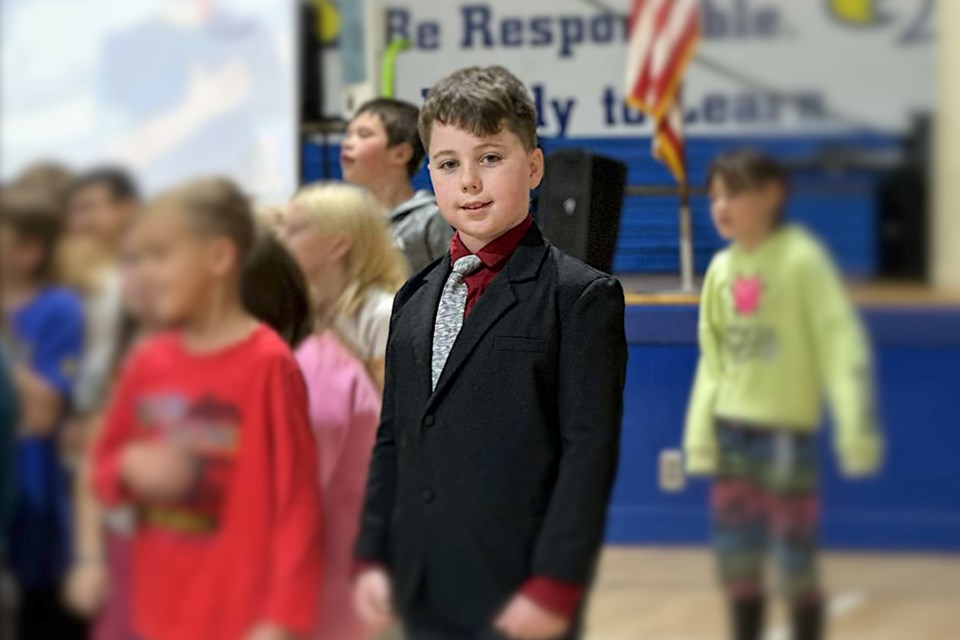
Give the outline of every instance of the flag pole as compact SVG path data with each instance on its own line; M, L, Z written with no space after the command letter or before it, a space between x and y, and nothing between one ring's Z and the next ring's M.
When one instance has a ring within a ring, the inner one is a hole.
M681 279L681 291L688 293L695 292L691 212L689 197L689 192L686 181L682 181L679 186L680 190L679 232Z
M652 151L655 158L666 165L679 184L680 193L679 222L679 237L681 288L683 292L694 292L694 264L691 214L683 135L684 115L682 108L682 81L686 67L698 42L701 28L699 3L692 0L657 2L633 0L629 20L628 58L625 79L627 104L639 109L653 119Z

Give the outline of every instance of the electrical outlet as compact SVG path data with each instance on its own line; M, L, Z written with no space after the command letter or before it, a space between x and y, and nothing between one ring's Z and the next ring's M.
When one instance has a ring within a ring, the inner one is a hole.
M683 455L681 451L674 449L665 449L661 451L659 458L659 485L661 489L666 492L680 492L685 488L686 482L686 477L683 462Z

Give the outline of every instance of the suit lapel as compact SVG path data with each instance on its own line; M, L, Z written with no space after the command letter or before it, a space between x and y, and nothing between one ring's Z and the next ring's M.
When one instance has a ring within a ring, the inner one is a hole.
M537 226L533 225L505 267L486 290L464 322L461 330L452 348L436 388L430 399L428 410L451 382L473 352L481 340L503 315L519 302L513 283L536 277L546 251L546 246ZM427 347L426 376L429 381L433 326L431 325ZM448 267L444 280L450 271ZM439 301L439 292L435 301Z
M518 302L508 279L503 277L505 273L501 272L482 296L468 317L464 321L462 328L453 345L436 388L431 399L431 404L450 382L486 333L499 318Z

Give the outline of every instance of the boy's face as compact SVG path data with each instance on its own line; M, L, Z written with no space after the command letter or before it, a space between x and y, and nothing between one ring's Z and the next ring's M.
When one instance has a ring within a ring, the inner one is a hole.
M151 293L143 270L145 242L149 237L144 233L144 224L134 224L125 235L121 245L120 263L122 282L123 305L126 312L140 324L151 326L156 323Z
M0 224L0 276L9 282L26 283L32 280L44 257L45 249L40 240L22 236L11 224Z
M134 211L135 203L116 199L106 184L94 183L79 190L71 196L68 206L68 232L73 235L89 237L106 247L114 248L119 244L122 234Z
M363 186L369 186L382 183L387 178L398 174L398 167L406 178L406 164L412 152L408 144L398 144L390 148L388 135L381 119L375 114L366 112L358 115L349 123L345 137L342 143L340 159L343 176L346 182Z
M746 189L736 192L732 191L722 176L715 176L709 187L710 209L713 221L719 235L726 240L739 241L756 239L771 229L776 215L782 205L783 195L782 188L773 182L754 188Z
M138 254L137 281L148 292L151 308L155 321L164 325L172 325L188 319L205 306L216 277L216 271L211 263L211 239L205 237L190 226L186 213L175 210L163 210L150 213L138 222L137 250Z
M525 149L518 136L505 127L492 136L479 136L450 125L435 123L430 136L429 169L438 205L445 220L459 231L460 238L469 249L475 252L524 220L528 214L530 190L538 186L542 178L544 166L543 153L539 148L529 151Z

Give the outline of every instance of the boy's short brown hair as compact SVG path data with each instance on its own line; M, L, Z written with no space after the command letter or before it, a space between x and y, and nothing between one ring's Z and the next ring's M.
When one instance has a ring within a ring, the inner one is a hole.
M727 188L734 193L754 190L764 187L769 184L778 184L786 190L789 184L788 174L780 162L771 156L757 150L748 148L725 151L713 159L708 169L707 176L707 188L711 186L716 177L722 178Z
M412 178L418 171L425 154L418 130L418 122L419 110L415 105L402 101L390 98L376 98L364 103L357 111L354 118L365 113L376 115L382 122L387 135L389 148L406 142L412 149L412 155L407 164L408 177Z
M537 117L535 105L525 86L508 70L500 66L463 68L438 81L429 91L424 105L420 112L419 124L420 136L425 148L429 149L432 127L435 122L460 128L477 136L495 135L505 127L517 135L526 150L531 151L537 147Z
M69 198L90 187L101 186L107 190L111 199L115 202L131 202L138 203L140 199L140 192L135 179L130 173L119 167L106 165L96 168L78 176L72 181L67 194Z
M74 180L73 172L64 165L51 161L42 161L31 165L24 169L13 182L13 186L44 192L59 205L65 205L69 190ZM61 214L66 213L62 209Z
M0 224L7 226L14 231L18 240L23 240L40 243L43 248L43 256L34 273L34 277L40 281L48 281L54 278L57 244L61 235L63 224L62 208L54 195L35 188L17 185L4 188L0 194Z
M164 209L171 207L185 211L190 223L202 234L209 236L224 236L231 240L237 248L238 269L248 257L254 248L257 233L251 201L234 182L228 179L217 177L210 177L191 180L157 197L150 205L150 209Z

